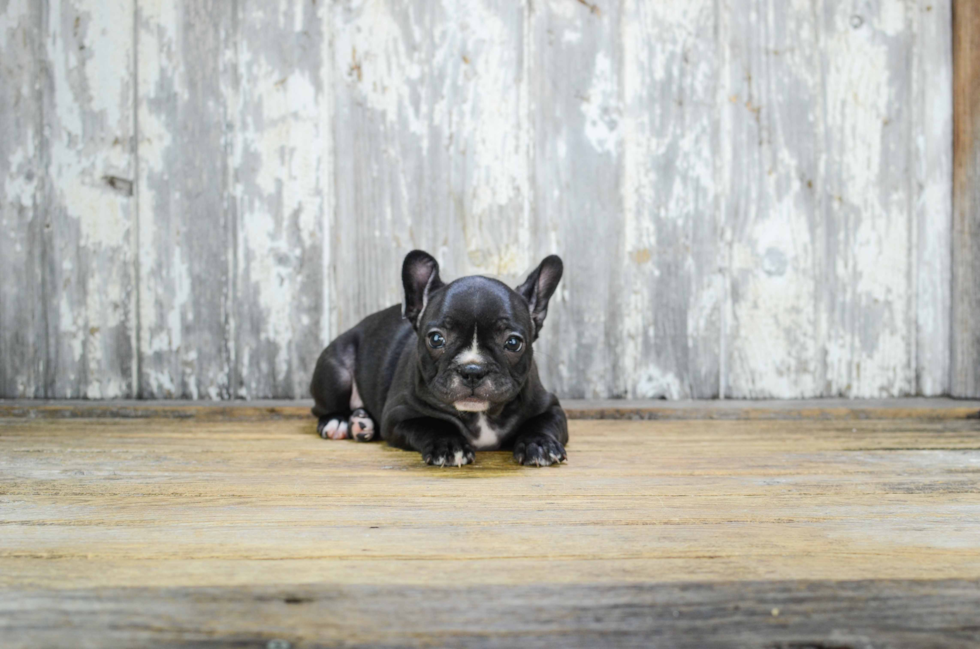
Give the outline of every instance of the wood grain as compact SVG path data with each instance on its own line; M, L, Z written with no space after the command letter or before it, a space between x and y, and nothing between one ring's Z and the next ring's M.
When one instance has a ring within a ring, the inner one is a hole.
M444 280L474 273L497 276L513 282L531 266L526 198L527 168L523 43L525 3L485 0L464 3L420 1L389 3L361 0L334 4L336 103L336 207L331 256L336 275L335 311L339 334L372 312L402 301L400 274L402 258L413 248L425 248L441 262Z
M236 112L234 140L236 213L238 220L236 226L234 330L236 397L298 398L308 396L309 378L322 345L323 283L330 282L331 269L324 264L324 232L331 216L333 185L331 111L332 81L330 39L330 2L239 2Z
M908 132L911 124L908 107L910 72L911 34L906 25L913 6L897 3L872 3L857 11L852 2L825 2L821 27L826 44L821 61L826 71L826 112L823 118L829 159L822 182L825 254L821 278L826 293L823 314L826 319L825 374L829 392L847 395L882 396L895 393L912 393L915 389L915 364L910 345L914 339L914 304L910 285L912 237L910 205Z
M621 356L621 390L629 398L713 398L722 395L724 334L723 315L726 281L722 236L720 161L725 156L720 136L725 126L718 118L719 77L726 66L717 35L729 12L717 10L717 4L707 1L658 3L627 1L622 15L625 113L623 117L624 178L622 186L624 209L621 261L623 290L618 305L622 322L615 345Z
M975 498L978 486L970 469L978 445L977 422L870 421L866 422L575 422L568 466L549 471L522 470L506 453L482 453L473 468L457 471L427 469L415 455L379 445L333 444L316 438L311 421L196 422L76 420L5 422L2 439L4 507L3 584L59 587L299 583L330 577L337 583L425 583L432 568L459 583L535 583L541 576L527 572L528 561L556 562L548 581L650 581L752 579L973 578L980 569ZM925 521L943 522L940 537ZM41 570L47 561L57 572Z
M958 98L957 235L951 234L952 112L951 0L932 2L714 2L410 0L184 2L62 0L39 7L11 0L0 7L2 219L0 296L0 395L8 398L304 398L312 363L325 343L365 315L400 300L398 272L403 253L418 246L434 252L449 279L478 272L514 283L548 252L564 255L567 271L539 347L542 376L563 398L759 398L935 396L978 396L973 196L971 3L958 8Z
M427 587L300 585L241 589L214 587L153 589L133 588L63 591L0 592L0 620L4 621L7 647L77 645L79 638L106 648L139 645L254 648L343 646L426 647L631 647L664 646L697 649L756 649L760 647L837 649L934 647L972 649L980 640L974 616L980 604L980 581L905 581L672 583L588 586L554 585L455 587L438 583Z
M819 213L821 204L822 100L826 88L821 66L820 24L812 8L792 3L746 2L745 11L728 14L719 28L725 62L720 85L722 130L723 234L727 259L724 312L725 318L724 396L748 399L770 394L786 398L812 397L839 390L828 389L823 376L822 353L825 343L819 319L824 309L820 265L822 257L821 236L826 222Z
M0 133L0 274L4 279L0 286L0 396L41 397L45 395L43 378L47 351L44 302L44 236L48 223L37 215L44 196L42 84L42 58L39 54L43 45L41 6L29 0L8 3L0 14Z
M980 269L980 257L977 253L980 236L980 118L976 109L980 101L980 6L966 0L955 0L953 4L954 146L953 185L952 316L951 390L954 395L966 397L980 395Z
M54 420L4 419L0 424L0 629L8 646L53 643L83 628L90 646L118 646L143 642L253 644L280 637L305 647L340 642L403 645L448 642L450 632L464 645L500 645L523 633L544 645L560 633L627 644L658 627L683 639L739 637L748 647L817 640L850 647L862 633L884 646L968 646L976 640L975 609L980 566L977 460L980 456L980 424L977 420L749 421L572 421L568 464L554 469L522 469L505 453L479 453L476 464L462 469L431 469L413 454L376 444L321 441L311 419L299 421Z
M569 419L614 420L857 420L880 419L980 419L980 402L937 398L925 399L899 399L858 401L837 399L816 400L741 401L723 400L713 401L615 400L564 400L561 404ZM219 421L286 419L309 419L313 400L262 400L227 402L122 400L105 401L39 400L0 400L0 418L61 419L119 418L126 419L168 418Z
M915 201L915 292L917 337L915 343L917 393L921 395L949 394L950 390L952 287L952 184L953 152L950 146L953 124L950 118L952 111L952 6L948 3L918 3L912 17L915 36L911 93L913 131L923 133L913 145L913 197Z
M38 296L44 305L44 335L47 340L41 393L48 398L117 398L135 395L136 270L135 263L136 207L132 196L135 177L134 136L134 4L128 0L59 0L42 8L42 97L43 135L41 143L44 174L43 193L33 218L45 220L40 245L43 252L42 291Z
M533 3L528 47L533 136L533 188L536 244L539 256L557 250L567 261L558 294L551 301L538 356L544 382L568 397L626 396L629 387L618 361L606 353L621 338L622 302L627 294L615 287L625 286L620 267L624 247L622 221L622 123L620 17L619 3L604 3L601 7L554 0Z
M236 43L234 3L216 2L138 2L138 66L140 305L140 398L230 398L235 396L233 331L234 275L236 210L232 126L235 122Z

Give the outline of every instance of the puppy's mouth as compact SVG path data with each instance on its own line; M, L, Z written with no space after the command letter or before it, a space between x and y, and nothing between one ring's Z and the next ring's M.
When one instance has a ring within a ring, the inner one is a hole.
M488 410L490 406L490 401L475 396L471 396L466 398L455 401L454 406L459 412L484 412Z

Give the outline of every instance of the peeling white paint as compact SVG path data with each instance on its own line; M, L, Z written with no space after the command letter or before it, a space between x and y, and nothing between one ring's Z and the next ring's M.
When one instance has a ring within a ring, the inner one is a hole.
M34 202L38 184L38 178L36 174L28 175L33 169L35 153L34 138L28 136L24 141L24 146L16 149L7 157L6 166L12 172L0 178L0 195L8 205L17 205L27 208L32 207ZM1 219L6 214L0 214Z
M528 164L522 111L522 87L526 80L522 78L520 34L514 32L514 20L521 8L521 2L508 12L502 12L482 0L468 0L460 4L445 1L444 8L449 17L446 32L436 53L435 63L439 68L456 71L444 76L440 94L446 98L444 144L453 158L456 191L462 193L467 258L471 265L456 272L473 272L513 278L528 268L534 261L529 254L529 226L523 203L528 187Z
M308 379L295 373L297 329L301 316L305 275L320 271L320 266L305 267L309 255L320 253L325 199L321 173L322 158L330 155L328 125L321 124L323 95L331 89L317 90L318 75L305 69L284 68L278 52L260 39L244 39L239 54L242 84L240 99L241 120L235 154L235 167L249 169L248 182L238 187L240 220L238 264L236 272L242 280L238 297L243 329L259 339L239 339L242 396L251 397L253 390L264 390L266 385L294 384L283 389L293 394L305 394ZM288 43L299 43L307 29L306 19L319 26L329 20L328 8L300 10L293 2L280 3L276 37ZM269 17L258 9L249 14L245 27L251 34L268 32ZM289 21L289 10L297 14Z
M902 142L904 135L898 124L890 124L898 115L892 94L890 64L892 53L904 54L900 40L891 39L874 28L893 25L897 20L884 2L879 17L865 21L858 29L853 26L850 8L842 2L834 17L834 30L827 46L827 129L833 136L840 177L833 180L837 195L832 199L833 211L845 218L851 237L840 242L836 271L839 285L850 288L846 297L846 329L830 335L827 355L838 363L828 366L828 381L845 394L874 397L890 394L908 394L914 390L914 364L909 360L910 320L909 252L910 248L908 218L895 218L909 209L908 181L896 183L887 173L896 152L883 148L884 144Z
M220 6L212 26L199 26L186 4L149 0L121 1L68 0L51 4L41 41L50 90L27 73L4 78L1 96L44 96L47 150L36 151L31 133L1 140L6 174L0 181L3 227L28 228L22 214L40 200L56 231L49 236L59 294L45 308L57 328L53 396L130 396L128 333L140 341L141 385L149 396L303 395L314 350L363 314L398 299L400 254L417 245L435 251L450 277L476 272L516 281L548 251L564 254L567 271L538 349L550 381L581 396L688 397L722 392L734 397L869 396L943 393L948 385L950 124L949 2L934 3L931 13L910 3L831 3L817 12L807 0L747 6L677 0L600 4L597 13L578 2L306 2L295 0ZM24 39L27 3L12 1L0 15L0 54ZM221 249L214 260L195 259L187 225L212 224ZM200 188L182 172L189 163L211 164L223 186ZM33 369L14 368L5 380L21 394L39 394ZM26 230L0 246L20 259L29 252ZM195 203L200 191L222 192L220 214ZM136 197L108 186L105 176L136 181ZM214 30L206 52L190 41L193 29ZM221 147L195 149L193 140L218 132ZM139 122L139 178L132 153L134 120ZM202 90L199 64L221 77ZM192 94L213 103L184 110ZM139 332L134 271L140 268ZM30 176L41 154L50 166ZM140 40L134 58L134 17Z
M621 324L624 346L621 372L626 379L628 397L649 395L682 398L713 392L718 380L682 376L694 364L717 362L701 352L705 339L716 338L718 306L721 296L716 268L704 268L700 256L717 245L712 239L716 189L711 119L717 64L713 50L713 4L706 2L625 3L623 26L623 62L624 116L622 129L623 157L624 250L622 255L627 291ZM670 313L680 309L687 315L672 322ZM717 256L711 255L708 263L717 264Z
M729 53L735 63L725 94L720 97L731 127L733 156L729 170L726 222L740 228L740 235L729 243L728 271L732 287L728 310L726 395L738 398L760 397L799 398L821 396L823 387L815 315L820 283L814 280L814 273L820 273L812 228L817 220L814 183L819 183L814 152L818 140L816 106L820 93L819 60L813 53L817 50L816 29L809 12L779 7L743 21L734 17L730 24ZM766 22L770 39L756 42L758 23ZM772 25L790 22L792 41ZM796 47L804 47L809 55L795 55Z
M399 25L393 18L393 14L387 3L382 0L354 0L342 8L352 16L344 21L345 28L336 34L335 61L338 70L346 70L346 83L356 85L360 95L372 109L383 114L391 124L405 129L426 141L424 106L412 93L415 83L421 79L424 71L421 61L408 48L425 37L419 24Z
M60 257L64 268L57 323L60 335L58 342L65 353L58 356L57 380L52 388L58 396L109 398L133 395L132 374L121 365L132 362L132 350L117 347L117 341L133 339L127 330L136 324L132 295L134 251L130 243L134 214L131 198L108 185L107 175L133 181L133 163L130 145L132 134L132 29L120 35L118 25L133 25L133 3L120 0L105 2L79 0L51 4L45 43L51 77L50 111L46 116L51 158L48 173L54 234L67 244L52 252ZM77 240L68 243L77 231Z
M599 52L596 57L594 70L591 77L592 82L587 95L582 104L582 110L586 118L585 135L597 152L615 155L619 147L620 135L621 108L619 93L619 76L609 56L603 52Z
M670 372L663 372L655 367L651 367L639 372L634 391L633 398L644 399L659 399L663 398L676 400L684 397L687 391L683 388L679 379L676 375Z

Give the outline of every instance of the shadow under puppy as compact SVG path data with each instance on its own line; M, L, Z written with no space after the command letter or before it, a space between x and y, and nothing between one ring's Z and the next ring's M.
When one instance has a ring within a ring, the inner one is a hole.
M531 346L541 332L549 302L562 276L563 266L559 256L547 256L516 291L497 280L479 276L464 277L445 285L440 279L438 261L421 250L408 253L403 264L404 303L372 314L333 341L319 356L311 384L320 435L325 439L385 440L392 446L420 452L426 464L458 467L474 461L474 450L513 449L515 460L524 465L546 466L566 461L567 420L557 398L541 385Z

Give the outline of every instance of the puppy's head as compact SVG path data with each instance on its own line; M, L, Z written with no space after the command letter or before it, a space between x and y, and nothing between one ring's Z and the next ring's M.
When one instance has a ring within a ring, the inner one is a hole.
M524 385L532 366L532 344L537 338L544 323L549 301L562 277L563 265L558 256L547 256L516 290L497 280L479 276L464 277L446 285L440 280L438 262L423 251L412 251L404 260L402 276L405 293L403 311L418 333L418 353L420 370L430 395L444 405L465 412L482 412L507 403L516 397Z

